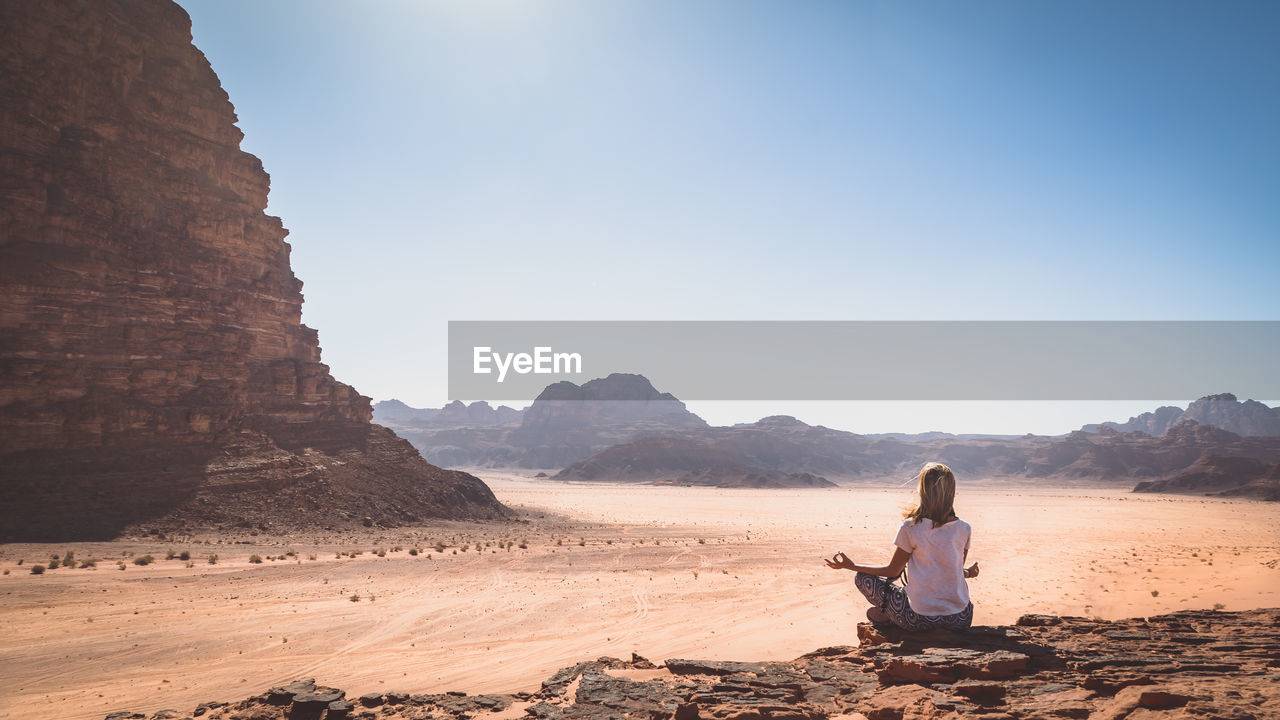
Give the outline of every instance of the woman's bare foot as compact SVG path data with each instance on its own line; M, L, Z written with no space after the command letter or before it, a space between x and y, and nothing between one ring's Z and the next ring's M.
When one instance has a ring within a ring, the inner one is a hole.
M869 621L870 621L874 624L891 624L892 622L887 614L880 607L872 607L867 610L866 615Z

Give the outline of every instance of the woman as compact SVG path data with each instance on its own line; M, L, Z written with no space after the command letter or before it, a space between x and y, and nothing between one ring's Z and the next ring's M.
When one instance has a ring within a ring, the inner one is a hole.
M855 570L855 585L874 606L866 614L873 623L891 623L907 630L923 630L937 628L966 629L972 625L973 606L969 598L966 578L976 577L979 571L977 563L965 568L971 533L970 526L954 514L955 478L951 468L933 461L925 465L917 476L919 502L905 514L906 520L899 529L895 542L896 550L888 565L882 567L856 566L842 551L826 562L829 568ZM906 568L905 589L891 584L889 579L898 577Z

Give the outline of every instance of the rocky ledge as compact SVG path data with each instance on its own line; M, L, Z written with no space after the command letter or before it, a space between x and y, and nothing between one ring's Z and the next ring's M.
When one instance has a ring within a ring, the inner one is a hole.
M976 627L967 632L908 633L859 624L860 645L825 648L789 662L737 662L670 659L659 667L635 655L629 660L603 658L562 669L544 682L538 692L496 695L384 693L348 698L343 691L302 680L236 703L205 703L186 715L168 709L151 715L115 713L107 720L134 720L195 717L228 720L338 719L521 718L548 720L579 718L642 718L766 720L860 719L873 720L979 717L986 719L1034 718L1263 720L1280 716L1280 608L1239 612L1193 611L1116 621L1037 615L1023 616L1015 626Z

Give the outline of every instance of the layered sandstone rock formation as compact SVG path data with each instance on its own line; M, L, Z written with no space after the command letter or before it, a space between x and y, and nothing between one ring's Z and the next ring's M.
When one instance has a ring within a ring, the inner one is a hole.
M131 522L168 517L227 522L266 522L281 515L298 522L397 521L426 516L494 517L503 509L476 478L432 467L386 429L372 425L369 400L333 378L321 361L316 331L301 324L301 282L292 275L281 219L265 214L270 179L257 158L240 150L235 111L205 57L191 44L190 19L170 0L70 0L54 3L0 3L0 188L0 467L0 539L110 536Z
M861 647L827 647L790 662L751 662L668 660L660 668L635 655L628 661L606 657L563 669L543 682L539 692L503 695L376 693L348 699L343 691L302 680L236 703L209 702L186 715L170 710L153 713L150 720L194 716L215 720L250 719L258 720L362 718L388 720L491 717L555 720L618 718L671 718L675 720L920 720L933 719L1094 718L1110 720L1257 720L1280 717L1280 628L1280 609L1233 612L1192 611L1112 622L1050 616L1025 616L1013 627L977 627L966 633L881 631L867 624L858 626ZM146 714L124 712L111 715L108 720L145 720Z

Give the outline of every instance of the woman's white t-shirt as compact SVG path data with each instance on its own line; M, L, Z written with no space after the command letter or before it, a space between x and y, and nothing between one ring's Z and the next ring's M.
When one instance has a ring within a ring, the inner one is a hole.
M964 610L971 603L963 573L963 564L970 540L971 528L965 521L956 519L935 528L932 519L924 518L917 523L909 519L902 524L894 544L911 554L907 567L908 574L905 589L911 609L920 615L935 616L956 614Z

